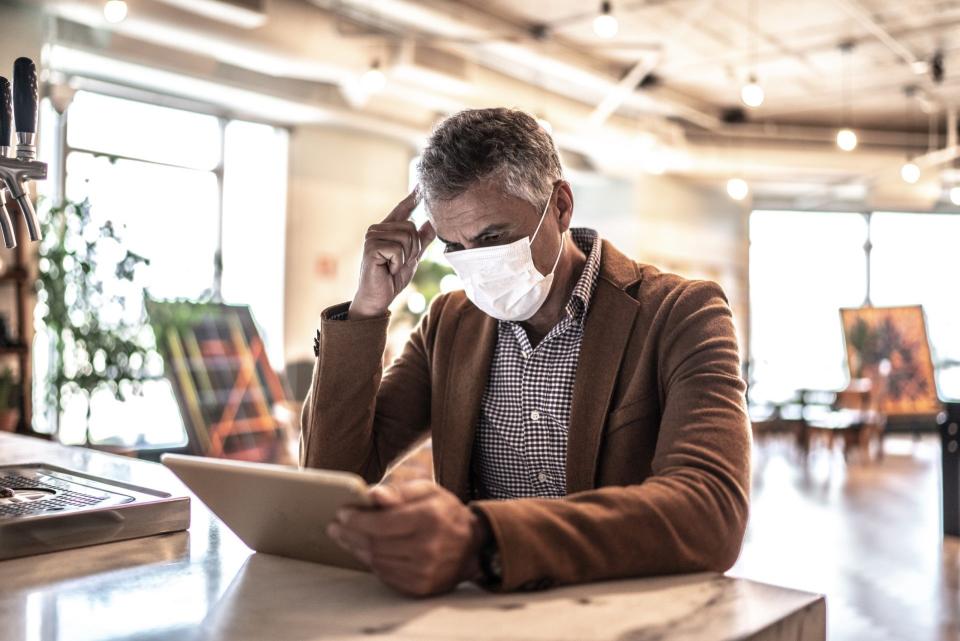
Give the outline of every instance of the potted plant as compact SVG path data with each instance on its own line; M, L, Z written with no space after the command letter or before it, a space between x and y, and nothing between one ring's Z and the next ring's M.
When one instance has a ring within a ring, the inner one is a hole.
M144 257L128 250L111 222L98 222L91 214L89 201L75 202L66 200L48 209L42 219L43 239L38 245L37 309L35 315L37 333L47 340L49 368L37 383L43 385L52 422L58 428L65 395L80 395L86 398L88 422L90 415L90 396L99 389L109 389L119 400L124 398L124 384L130 384L136 394L143 381L150 378L144 364L152 348L145 336L145 316L142 311L134 321L120 314L108 319L103 310L142 309L142 290L135 285L137 269L148 262Z

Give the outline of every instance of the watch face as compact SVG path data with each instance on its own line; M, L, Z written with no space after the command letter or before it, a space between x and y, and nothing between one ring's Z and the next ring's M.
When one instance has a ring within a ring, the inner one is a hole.
M502 578L502 572L501 559L499 551L494 551L490 559L490 565L491 573L498 579Z
M494 541L490 540L481 550L480 555L480 564L483 576L484 582L489 585L495 585L500 583L502 578L501 563L500 555Z

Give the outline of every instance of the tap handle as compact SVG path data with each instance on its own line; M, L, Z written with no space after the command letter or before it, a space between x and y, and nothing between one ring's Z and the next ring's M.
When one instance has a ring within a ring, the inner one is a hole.
M9 80L4 77L0 77L0 147L5 147L10 146L11 142L12 111L11 110L11 86Z
M20 57L15 61L13 82L14 86L13 102L16 120L16 131L23 133L36 133L37 129L38 105L38 89L36 67L33 61L25 57Z

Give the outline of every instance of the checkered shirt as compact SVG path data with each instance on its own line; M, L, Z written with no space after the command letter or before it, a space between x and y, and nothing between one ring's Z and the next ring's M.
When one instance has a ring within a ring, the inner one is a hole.
M597 232L587 228L571 228L572 238L588 257L566 307L564 316L534 348L520 323L498 320L497 339L475 435L473 462L473 494L475 498L504 499L523 497L563 497L566 493L565 467L567 438L575 377L583 335L583 326L599 273L601 244Z

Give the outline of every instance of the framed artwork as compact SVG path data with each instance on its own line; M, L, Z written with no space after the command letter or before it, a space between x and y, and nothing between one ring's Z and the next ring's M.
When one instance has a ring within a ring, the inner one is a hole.
M942 409L937 392L933 364L922 306L848 308L840 310L849 369L851 378L886 379L886 388L883 392L881 409L888 415L905 415L934 414Z
M158 349L164 359L165 374L171 381L188 433L188 446L191 453L207 456L258 461L272 460L281 442L283 428L273 412L274 404L285 400L286 394L280 379L267 360L264 344L248 307L210 303L148 301L147 309L157 340Z

